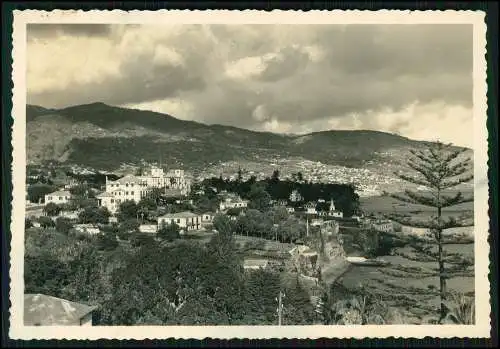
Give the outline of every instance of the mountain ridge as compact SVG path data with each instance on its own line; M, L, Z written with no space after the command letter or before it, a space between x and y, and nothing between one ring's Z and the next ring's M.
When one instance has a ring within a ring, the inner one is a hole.
M119 167L124 164L136 164L140 162L153 162L160 157L170 163L188 168L199 169L218 162L231 161L256 161L269 162L273 158L300 158L332 165L355 167L378 165L405 159L410 148L419 148L431 142L414 140L396 134L370 130L328 130L296 135L289 135L258 131L218 124L207 124L195 121L177 119L172 115L149 111L112 106L99 102L56 109L51 109L33 105L26 105L27 133L27 160L32 163L47 160L55 160L109 170Z

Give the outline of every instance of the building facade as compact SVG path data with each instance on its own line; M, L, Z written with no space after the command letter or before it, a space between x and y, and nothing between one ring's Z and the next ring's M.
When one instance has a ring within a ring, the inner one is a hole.
M140 177L142 179L146 182L148 187L153 188L162 188L175 189L179 190L181 194L185 196L189 194L191 190L191 181L187 177L184 170L180 169L176 169L170 170L166 172L161 168L152 166L148 172Z
M243 208L241 209L247 208L248 204L248 201L246 200L241 199L239 196L235 195L228 195L230 196L225 196L219 205L219 210L222 212L232 208Z
M63 190L61 191L57 191L52 193L46 194L44 198L45 200L45 204L51 203L58 204L64 204L68 203L71 198L71 193L68 191Z
M201 229L202 225L202 216L189 211L185 211L185 212L166 214L162 216L158 217L158 231L164 224L169 225L175 223L182 230L197 230Z

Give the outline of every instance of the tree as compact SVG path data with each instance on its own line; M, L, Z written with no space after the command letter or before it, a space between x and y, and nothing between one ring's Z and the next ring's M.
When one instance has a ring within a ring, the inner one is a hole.
M58 232L60 232L64 234L68 234L70 230L71 230L73 226L68 218L62 217L58 217L55 222L55 227Z
M28 194L28 200L33 203L38 203L42 200L44 200L45 195L49 194L55 191L56 189L55 187L51 185L41 184L33 184L35 185L30 185L27 190Z
M38 218L38 222L39 222L42 228L47 228L54 227L55 225L54 221L49 217L45 216L42 216Z
M412 245L415 254L409 258L437 262L437 275L439 279L439 291L440 301L439 324L445 319L448 311L446 306L447 290L446 281L455 274L463 274L467 267L472 266L472 261L457 254L446 253L443 249L443 233L445 229L463 226L456 221L453 217L447 220L443 217L442 209L463 203L473 201L473 197L465 197L460 190L451 195L447 192L453 188L472 179L470 159L461 156L467 150L438 142L423 150L414 150L410 153L414 156L408 160L408 166L414 173L410 175L400 173L396 173L400 178L407 182L426 187L428 192L420 193L409 190L405 190L405 195L392 194L391 196L403 202L424 205L435 209L435 215L427 222L420 222L419 225L429 229L434 244L430 244L426 241L414 241Z
M97 245L100 250L111 251L109 250L114 250L118 245L119 244L116 237L116 232L115 232L111 230L107 230L109 231L104 231L103 234L99 234L97 240Z
M52 216L50 217L56 216L61 212L62 208L58 205L54 203L50 202L51 203L46 204L44 208L44 211L47 216Z
M241 167L239 167L237 175L238 176L237 179L238 182L242 182L243 177L242 175L242 171Z
M297 179L300 183L301 182L304 180L303 175L301 172L298 172L297 175Z
M83 198L87 198L89 197L90 189L88 185L84 184L80 184L70 188L69 191L70 192L72 196Z
M123 221L119 224L118 231L118 232L122 232L129 233L138 232L139 226L140 226L139 221L138 223L136 219L128 219L124 221Z
M120 204L117 216L120 221L125 221L125 220L134 218L137 219L138 211L138 207L136 203L134 201L130 200L126 200Z
M79 213L79 219L81 223L88 224L107 224L109 221L110 213L106 207L88 207Z
M174 222L168 225L163 222L158 232L158 236L163 239L168 241L172 241L179 238L180 236L180 229L178 225Z
M157 208L157 203L155 199L151 197L146 197L141 199L137 205L137 209L139 213L142 213L147 214L148 212L155 211Z
M278 171L277 169L273 171L272 178L270 178L274 181L279 181L279 178L280 174L279 169Z
M251 186L250 192L248 196L250 200L249 207L256 209L262 212L266 211L270 206L271 198L263 186L258 184L255 184Z

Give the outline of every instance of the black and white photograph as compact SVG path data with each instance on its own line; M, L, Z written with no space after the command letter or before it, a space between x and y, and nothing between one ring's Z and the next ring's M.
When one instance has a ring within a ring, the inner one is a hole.
M485 32L484 13L469 11L361 12L168 11L156 13L115 11L18 11L14 14L13 53L13 197L11 260L11 331L19 338L116 338L219 337L261 338L490 336L488 213Z

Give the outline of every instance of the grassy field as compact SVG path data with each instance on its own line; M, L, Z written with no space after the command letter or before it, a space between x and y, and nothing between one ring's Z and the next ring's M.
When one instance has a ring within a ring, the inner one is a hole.
M435 212L435 208L425 206L402 202L389 196L376 196L374 197L364 197L360 198L361 209L367 214L373 213L376 214L389 214L393 213L406 214L410 214L416 218L422 218L427 217ZM468 211L473 211L474 207L473 201L468 203L464 203L451 207L442 209L445 216L456 216ZM464 192L464 196L471 195L471 192L467 193Z

